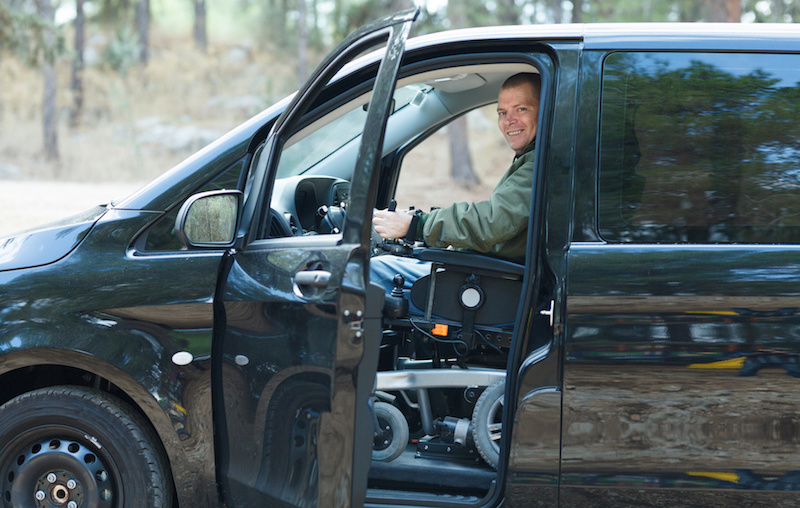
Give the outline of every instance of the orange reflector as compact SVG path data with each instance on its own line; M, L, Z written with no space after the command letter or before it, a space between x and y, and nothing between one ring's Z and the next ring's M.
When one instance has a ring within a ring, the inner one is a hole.
M443 336L447 336L448 334L448 325L440 324L435 324L431 331L432 335Z

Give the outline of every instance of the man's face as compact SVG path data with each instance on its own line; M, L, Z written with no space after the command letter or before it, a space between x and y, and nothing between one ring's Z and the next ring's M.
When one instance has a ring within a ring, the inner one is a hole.
M510 147L519 155L523 154L523 149L534 139L537 131L537 123L539 107L539 101L533 86L528 83L500 90L498 98L498 121L499 127Z

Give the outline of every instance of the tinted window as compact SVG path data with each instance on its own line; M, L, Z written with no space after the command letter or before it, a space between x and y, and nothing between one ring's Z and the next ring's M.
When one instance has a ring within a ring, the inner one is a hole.
M611 242L698 243L800 243L800 55L665 53L614 53L604 63L601 120L601 154L599 177L599 222L601 237Z

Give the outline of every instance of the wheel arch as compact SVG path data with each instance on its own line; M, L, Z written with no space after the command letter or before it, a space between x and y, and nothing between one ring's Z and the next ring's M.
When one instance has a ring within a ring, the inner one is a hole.
M131 375L103 359L78 351L50 348L22 350L6 354L0 360L0 405L5 403L17 396L38 389L69 385L98 389L123 402L143 417L158 438L158 442L166 456L170 479L173 483L177 506L193 506L218 499L216 488L206 488L208 492L202 493L204 480L196 475L203 466L192 462L165 408L162 408L154 395ZM213 486L214 470L212 457L210 471ZM165 401L167 394L159 394Z

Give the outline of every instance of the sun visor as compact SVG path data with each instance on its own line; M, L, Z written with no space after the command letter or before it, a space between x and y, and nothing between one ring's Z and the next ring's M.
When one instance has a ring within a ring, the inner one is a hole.
M424 83L443 92L454 93L461 92L478 88L484 85L488 81L478 74L472 73L462 73L450 76L446 76L441 78L434 78Z

